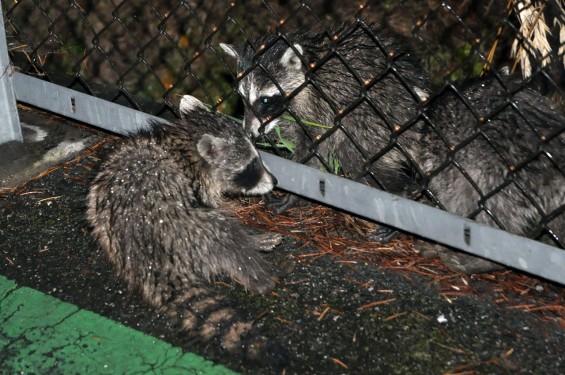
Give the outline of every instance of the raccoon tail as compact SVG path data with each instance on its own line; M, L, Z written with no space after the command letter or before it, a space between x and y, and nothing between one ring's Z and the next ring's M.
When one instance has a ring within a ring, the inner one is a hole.
M164 305L161 309L171 320L179 323L182 330L204 341L208 341L218 339L222 347L231 352L236 351L241 347L241 336L248 332L252 326L252 322L247 322L240 320L236 310L228 305L223 299L209 288L203 285L193 285L189 290L180 295L173 297L172 301Z
M236 309L230 305L223 297L212 288L204 283L200 284L192 284L191 288L172 298L169 302L165 303L160 307L159 312L167 317L173 322L179 325L181 329L200 342L215 343L228 352L243 355L245 359L251 360L271 366L282 368L288 363L289 355L287 349L273 344L265 337L256 332L254 321L242 319Z

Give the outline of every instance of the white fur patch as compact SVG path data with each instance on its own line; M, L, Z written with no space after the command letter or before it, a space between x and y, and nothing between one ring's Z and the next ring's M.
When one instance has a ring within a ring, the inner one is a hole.
M256 86L253 81L251 81L249 89L248 98L250 104L253 106L259 96L258 88Z
M273 120L267 124L264 130L264 133L267 134L273 130L277 125L279 121L278 118Z
M284 66L289 67L287 66L292 66L295 68L300 68L301 61L299 56L295 53L298 52L301 56L303 52L303 51L302 47L298 44L294 44L294 50L292 47L288 47L288 48L283 55L280 60L280 63Z
M224 51L227 54L231 57L235 59L239 59L239 55L234 47L234 46L228 44L222 43L220 43L220 46Z
M427 101L429 98L429 93L423 89L422 89L418 87L414 87L414 92L417 94L421 101Z
M259 96L260 97L269 97L277 95L285 95L285 92L281 92L281 90L279 90L279 88L273 85L273 86L266 88L260 91Z
M257 137L259 134L259 129L261 125L261 124L258 118L254 117L253 118L250 124L245 123L245 128L252 133L253 136Z
M186 114L191 112L197 109L201 109L208 110L207 108L201 101L194 97L189 95L184 95L181 99L179 107L181 113Z

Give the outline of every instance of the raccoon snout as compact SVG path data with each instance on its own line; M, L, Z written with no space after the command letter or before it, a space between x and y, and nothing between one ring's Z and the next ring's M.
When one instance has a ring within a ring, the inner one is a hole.
M254 139L260 135L259 129L261 125L261 124L257 117L255 116L247 110L244 114L243 126L245 131L251 138L252 139Z
M253 135L257 140L266 134L263 130L265 129L261 127L249 127L248 130L249 133Z
M258 195L265 194L272 190L276 186L277 182L276 178L269 172L258 155L247 165L247 166L232 179L233 183L241 188L241 191L251 195Z

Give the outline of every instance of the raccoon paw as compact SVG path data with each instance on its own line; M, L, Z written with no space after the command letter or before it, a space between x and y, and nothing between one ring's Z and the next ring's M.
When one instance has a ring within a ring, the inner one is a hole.
M278 214L280 214L293 207L301 205L301 200L298 196L291 194L287 193L280 197L275 197L271 195L266 198L267 199L266 206L272 211Z
M278 245L282 242L283 237L281 234L272 232L263 232L265 233L254 234L252 235L257 245L259 250L265 252L270 252Z
M281 278L287 276L293 272L296 266L296 263L291 259L289 257L281 259L275 263L277 276Z
M375 229L368 234L369 240L372 241L382 243L387 243L399 236L400 232L390 227L383 225L378 225Z
M431 242L423 240L416 240L413 245L415 252L419 253L423 257L427 259L436 258L439 256L439 252L446 250L446 248L436 243Z
M269 266L263 268L260 273L256 273L253 277L249 277L242 283L246 289L259 294L265 294L271 292L275 287L277 282L294 271L295 267L295 263L292 259L285 255L283 256L277 256L266 264Z
M243 285L250 291L260 294L265 294L271 292L275 288L278 278L275 276L262 275L262 277L253 278L249 278Z
M445 248L438 250L439 257L444 265L450 270L466 274L474 274L495 271L505 269L502 265L486 260L482 258L466 254Z

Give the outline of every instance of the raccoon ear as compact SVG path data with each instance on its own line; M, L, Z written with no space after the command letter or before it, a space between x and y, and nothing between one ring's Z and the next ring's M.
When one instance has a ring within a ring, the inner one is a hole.
M201 101L194 97L189 95L183 95L180 101L179 107L181 114L185 115L197 110L203 110L208 111L208 109Z
M297 51L299 55L303 55L303 48L299 44L294 44L292 47L288 47L282 56L279 63L285 67L291 67L297 70L300 70L302 65L300 57L296 53Z
M198 142L197 147L198 152L203 159L210 163L214 161L218 156L224 145L224 141L220 138L213 136L209 134L204 134Z
M238 48L234 45L230 44L220 43L220 46L224 51L227 54L231 57L237 60L241 60L240 59L241 54L239 53Z

